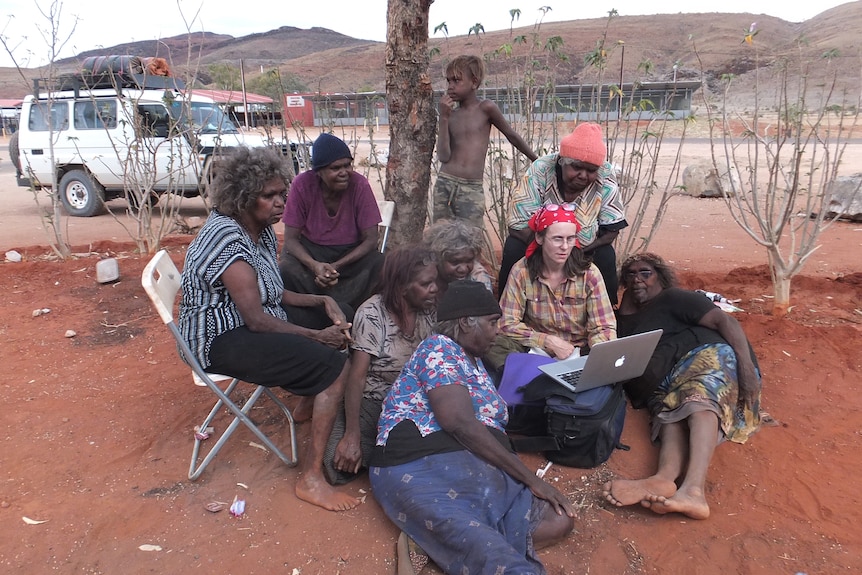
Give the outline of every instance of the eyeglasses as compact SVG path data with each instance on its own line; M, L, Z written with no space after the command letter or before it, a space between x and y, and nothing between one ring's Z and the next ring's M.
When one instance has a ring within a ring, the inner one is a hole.
M545 238L549 243L556 247L571 246L578 246L578 241L577 236L552 236Z
M582 170L586 172L591 174L596 173L599 169L599 167L592 164L586 163L572 158L564 157L560 157L558 161L560 166L568 166L573 168L576 170Z
M632 281L636 278L640 278L643 282L647 280L656 273L652 270L628 270L625 274L625 280Z
M537 223L542 221L546 212L550 213L561 212L573 213L577 210L573 204L556 204L552 203L542 206L534 216ZM545 241L557 248L563 247L565 245L578 248L582 247L576 235L569 236L549 236L545 237ZM578 225L578 230L581 228Z

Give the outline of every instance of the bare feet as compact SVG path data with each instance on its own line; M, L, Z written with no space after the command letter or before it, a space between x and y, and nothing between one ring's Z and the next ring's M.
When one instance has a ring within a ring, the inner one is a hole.
M314 400L314 396L303 396L293 410L292 413L293 418L296 423L301 423L310 420L312 416Z
M331 511L345 511L354 508L359 505L360 500L356 498L338 491L323 480L322 475L319 479L306 476L299 477L296 484L295 489L296 496L300 499Z
M609 482L604 485L602 494L607 501L617 507L632 505L644 501L651 500L650 497L658 496L664 498L672 497L677 491L675 482L652 476L647 478L638 480L631 480L619 479Z
M698 489L684 490L680 489L671 497L667 497L656 495L652 495L643 501L642 505L647 508L658 514L675 513L681 513L689 517L702 520L708 518L710 514L710 510L702 490Z

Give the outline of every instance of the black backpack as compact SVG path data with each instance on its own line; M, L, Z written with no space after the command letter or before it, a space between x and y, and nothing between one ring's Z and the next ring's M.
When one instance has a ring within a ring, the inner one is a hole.
M629 450L620 441L626 415L626 403L622 384L608 385L577 393L569 391L545 375L540 375L522 388L525 404L510 407L510 421L506 432L530 436L521 438L513 438L512 442L516 451L534 452L543 451L548 460L562 465L585 469L593 468L607 461L614 449Z

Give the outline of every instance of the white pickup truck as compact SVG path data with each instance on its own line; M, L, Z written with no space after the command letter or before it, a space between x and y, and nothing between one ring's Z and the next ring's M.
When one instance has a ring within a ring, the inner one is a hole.
M119 197L153 197L168 192L190 197L202 193L213 174L219 154L238 146L260 147L272 144L263 135L239 131L215 101L205 96L193 94L175 77L148 75L141 59L129 56L101 57L102 69L60 78L42 89L36 80L33 94L26 97L23 103L17 144L20 172L19 184L49 189L57 181L59 197L66 211L73 216L94 216L104 211L104 202ZM287 152L286 146L279 144L283 152ZM104 66L106 57L112 59Z

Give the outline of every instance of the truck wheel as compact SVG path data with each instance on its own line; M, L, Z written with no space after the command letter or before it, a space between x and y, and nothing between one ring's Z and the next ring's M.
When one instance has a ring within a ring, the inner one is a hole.
M15 131L10 138L8 146L10 158L16 170L16 185L24 187L31 187L31 181L29 175L25 176L22 169L19 146L19 132Z
M215 175L213 167L213 157L209 156L205 161L201 174L199 189L199 195L206 200L208 199L211 188L215 180Z
M10 158L16 170L16 178L20 179L23 174L21 168L19 152L19 133L17 130L10 138L8 146Z
M72 170L63 175L59 184L59 193L62 204L69 215L77 217L89 217L97 215L104 211L105 192L101 185L95 181L85 172L81 170Z

